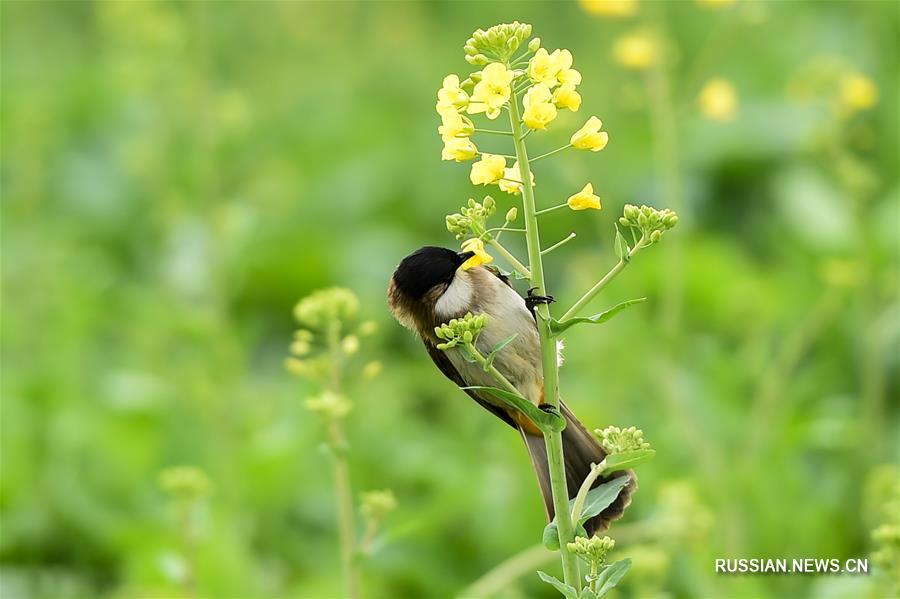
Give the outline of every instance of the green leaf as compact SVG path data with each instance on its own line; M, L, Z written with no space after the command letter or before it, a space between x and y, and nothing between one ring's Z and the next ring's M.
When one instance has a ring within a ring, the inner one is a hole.
M518 334L517 332L509 337L500 342L494 347L486 358L483 368L485 372L489 371L494 359L498 353L515 339L517 338Z
M563 595L567 599L579 599L577 590L573 587L542 571L536 571L541 580L552 586Z
M623 310L636 304L644 302L648 298L637 298L630 300L624 301L605 311L590 317L573 317L561 322L551 318L551 329L554 334L561 333L573 325L582 323L591 324L601 324L606 322Z
M597 598L602 597L618 584L631 566L631 559L627 558L610 565L602 571L598 577L597 582L598 591L596 594Z
M592 591L590 587L584 587L581 592L579 599L597 599L597 595Z
M549 551L558 551L560 548L558 530L555 518L549 524L545 526L542 536L542 543Z
M578 522L582 523L595 516L608 507L618 496L622 488L627 485L631 478L629 475L623 475L613 479L594 488L588 492L582 512L578 518Z
M500 388L485 386L468 386L466 387L462 387L463 390L470 390L488 393L510 402L514 405L516 405L523 401L528 403L528 400L520 395Z
M638 449L610 455L605 458L606 466L606 471L610 472L614 472L634 467L638 464L650 459L655 455L656 451L652 449Z
M615 250L616 255L619 259L627 262L629 259L630 248L616 225Z

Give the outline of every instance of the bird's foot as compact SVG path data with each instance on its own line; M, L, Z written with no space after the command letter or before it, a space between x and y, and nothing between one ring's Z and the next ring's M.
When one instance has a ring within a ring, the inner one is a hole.
M527 297L524 299L529 310L533 312L538 304L549 304L555 301L555 298L551 295L535 295L534 291L538 288L534 287L528 290Z

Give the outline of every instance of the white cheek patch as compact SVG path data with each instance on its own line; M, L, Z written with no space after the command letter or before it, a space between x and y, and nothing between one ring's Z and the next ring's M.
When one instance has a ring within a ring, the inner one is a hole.
M473 288L471 278L469 274L460 270L456 274L453 280L447 289L435 304L435 313L440 318L449 318L457 315L461 312L468 310L472 302Z

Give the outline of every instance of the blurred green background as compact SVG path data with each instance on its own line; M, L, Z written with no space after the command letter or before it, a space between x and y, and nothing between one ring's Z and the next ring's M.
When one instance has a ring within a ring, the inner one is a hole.
M714 574L715 557L866 557L879 546L870 538L896 488L898 449L898 4L890 2L746 2L715 8L692 2L642 4L635 15L614 19L576 3L179 3L157 2L2 3L2 464L0 570L3 597L332 597L341 595L330 457L321 451L323 425L302 403L317 389L285 372L295 301L318 288L339 284L359 294L362 317L379 323L354 360L383 362L381 375L348 383L354 408L347 422L354 492L391 487L398 499L377 552L363 564L365 597L445 597L457 594L501 561L538 543L545 516L520 439L439 375L413 337L390 319L383 295L398 259L423 244L455 244L442 218L482 191L468 184L468 164L441 162L435 94L445 73L468 73L461 46L474 29L514 19L531 23L546 48L569 47L583 76L583 106L528 140L535 153L556 148L592 113L601 117L612 141L601 154L571 152L536 166L538 204L555 205L590 180L605 202L602 213L555 212L543 220L547 242L577 230L579 238L548 259L550 289L565 307L613 264L613 223L625 202L677 208L680 226L640 256L593 305L598 309L632 297L650 298L603 327L570 332L561 393L589 427L638 425L659 453L640 473L640 493L611 534L636 565L616 594L622 597L885 597L876 576L727 576ZM213 488L196 513L195 590L186 586L181 526L158 473L176 464L202 468ZM664 38L671 103L659 96L658 78L616 65L611 49L618 37L649 26ZM714 76L729 80L738 98L731 121L709 120L697 107L701 87ZM502 584L497 596L553 596L532 571ZM502 215L515 199L495 191ZM847 77L863 77L862 91L847 88Z

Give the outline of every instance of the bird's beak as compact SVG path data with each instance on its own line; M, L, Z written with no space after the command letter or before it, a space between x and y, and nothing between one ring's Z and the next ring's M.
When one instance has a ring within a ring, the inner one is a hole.
M469 251L465 251L461 252L458 252L457 255L459 259L460 264L464 263L470 258L475 255L475 252Z

